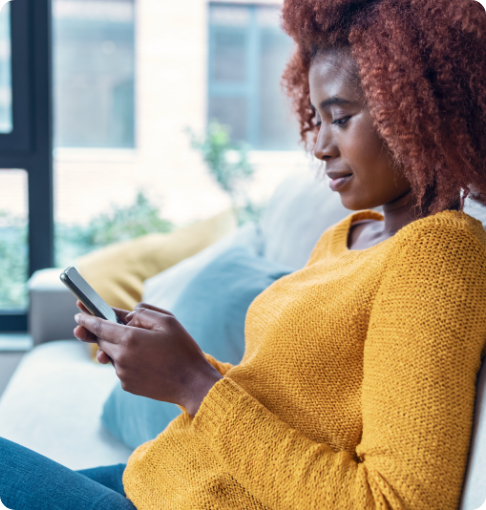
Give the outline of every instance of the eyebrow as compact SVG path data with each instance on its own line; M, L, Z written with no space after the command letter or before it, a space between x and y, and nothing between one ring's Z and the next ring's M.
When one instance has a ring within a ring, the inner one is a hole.
M325 100L320 103L320 108L323 109L329 106L334 105L353 105L357 104L353 101L347 100L346 99L335 96L334 96ZM311 107L315 110L315 108L311 103Z

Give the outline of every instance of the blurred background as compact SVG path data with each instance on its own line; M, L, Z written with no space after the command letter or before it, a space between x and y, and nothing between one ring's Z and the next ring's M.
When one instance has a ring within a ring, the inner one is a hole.
M280 0L262 2L187 0L179 2L152 0L52 0L53 170L55 265L66 266L81 254L110 243L154 231L168 231L214 215L235 205L235 195L250 214L239 219L258 217L273 190L287 175L308 169L308 161L298 142L298 130L287 100L279 88L282 72L294 44L280 29ZM29 255L28 226L29 219L28 172L6 168L0 170L0 310L22 310L28 306L26 287ZM0 12L0 134L12 133L12 79L11 4L6 4ZM219 172L222 162L239 175L229 188Z

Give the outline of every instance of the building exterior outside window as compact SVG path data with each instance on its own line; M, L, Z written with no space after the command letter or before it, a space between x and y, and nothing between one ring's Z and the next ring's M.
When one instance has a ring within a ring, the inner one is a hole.
M53 0L55 91L55 208L57 221L67 224L86 223L91 218L106 211L110 204L125 205L132 203L139 189L160 206L163 216L179 226L216 214L231 206L228 198L213 181L199 155L191 147L186 127L201 135L212 117L231 127L233 139L249 142L252 149L251 157L257 171L249 191L255 201L265 200L285 175L308 168L308 163L297 143L297 128L286 98L280 88L281 73L292 50L292 42L279 28L280 0L230 1L186 0L182 2L162 2L158 0Z
M211 3L209 7L209 84L208 117L230 126L232 137L236 140L246 141L256 150L296 150L297 132L296 124L291 119L289 104L280 89L280 79L287 60L292 50L292 40L279 28L280 6L228 4Z
M133 148L135 144L134 135L135 115L134 92L135 69L134 8L133 0L54 0L53 5L54 22L53 26L55 121L55 144L59 147L84 147Z

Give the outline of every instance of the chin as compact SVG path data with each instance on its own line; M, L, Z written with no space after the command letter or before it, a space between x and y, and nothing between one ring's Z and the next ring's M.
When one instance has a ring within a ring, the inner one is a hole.
M340 198L343 206L347 209L354 211L358 211L376 208L378 206L369 200L364 200L363 197L358 197L349 195L346 193L340 193Z

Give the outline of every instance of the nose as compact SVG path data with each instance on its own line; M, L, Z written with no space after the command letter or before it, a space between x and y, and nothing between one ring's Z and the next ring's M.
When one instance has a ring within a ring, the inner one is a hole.
M324 161L328 161L338 156L339 152L338 148L335 142L330 129L323 124L322 124L320 128L314 149L314 156L318 159Z

